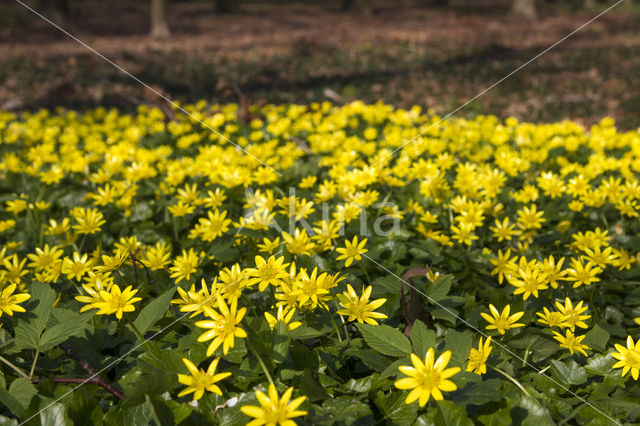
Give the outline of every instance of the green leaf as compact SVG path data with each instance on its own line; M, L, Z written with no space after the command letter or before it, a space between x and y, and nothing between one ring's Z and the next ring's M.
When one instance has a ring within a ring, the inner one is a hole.
M304 326L300 326L295 329L288 331L288 334L292 339L303 340L315 338L320 336L326 334L326 329L325 331L317 330L311 327Z
M134 324L143 335L146 332L167 312L172 298L177 288L174 286L165 291L152 301L145 306L140 312L140 313L134 322Z
M494 401L499 401L503 398L500 390L502 383L502 379L488 379L475 383L471 383L465 386L460 390L452 394L448 399L455 403L457 406L465 407L470 404L481 405Z
M428 349L435 346L436 338L435 331L427 329L426 325L420 320L416 320L413 325L411 332L411 340L413 348L413 352L419 356L420 358L424 358Z
M159 426L174 426L175 424L174 417L172 411L165 405L163 401L158 398L155 398L149 394L145 394L145 401L148 406L149 411L155 423Z
M20 405L24 410L28 407L33 397L37 394L37 390L30 380L25 378L20 377L14 380L9 387L9 393Z
M278 321L275 325L272 334L272 358L275 363L279 364L283 362L286 358L289 352L289 348L291 340L287 333L287 326L283 321Z
M377 298L386 294L400 294L400 288L401 280L391 275L380 277L375 279L372 284L372 295Z
M52 399L46 398L41 401L41 411L39 411L38 416L42 425L61 426L66 426L72 423L67 414L67 406L59 402L54 403Z
M557 360L551 360L550 367L553 375L562 383L566 385L579 385L586 382L588 377L585 369L572 360L567 364Z
M467 359L473 344L473 339L471 334L466 332L460 332L451 329L446 332L445 339L445 349L450 350L452 353L451 360L448 366L454 367L456 366L465 369Z
M452 284L452 275L444 275L432 283L427 285L426 294L430 302L438 302L445 298L449 292Z
M401 392L393 392L386 396L383 392L378 392L374 401L386 419L391 420L391 424L406 425L412 424L417 416L418 408L418 404L411 404L407 405L405 402L406 395Z
M45 351L65 341L70 337L78 334L84 329L87 321L93 316L93 312L86 312L76 315L71 319L60 323L44 331L40 339L39 351Z
M29 301L29 306L25 308L30 315L25 318L21 318L15 329L15 343L18 348L23 349L36 349L39 347L41 334L49 319L52 306L56 298L56 293L49 285L34 281L30 287L31 298Z
M163 343L151 341L147 341L142 347L147 350L139 356L140 360L145 362L153 367L165 372L169 372L173 374L186 373L186 369L182 360L182 358L177 351L171 350L163 349Z
M368 345L372 348L385 355L394 356L403 356L411 353L411 345L409 339L401 332L386 325L381 325L357 324L358 327Z
M509 426L513 424L513 422L510 414L511 410L511 407L506 407L493 412L494 413L482 415L478 417L479 422L486 426Z
M439 426L473 426L473 422L468 417L465 409L449 401L442 400L437 402L438 408L438 414L436 417L436 424Z
M586 344L588 346L592 349L598 351L605 351L607 343L610 338L610 333L603 328L597 323L592 329L587 332L584 339L582 343Z
M605 355L597 354L599 355L594 355L588 358L587 364L585 367L586 371L592 374L603 376L611 376L615 375L620 374L621 370L619 369L613 369L613 365L617 362L610 353Z

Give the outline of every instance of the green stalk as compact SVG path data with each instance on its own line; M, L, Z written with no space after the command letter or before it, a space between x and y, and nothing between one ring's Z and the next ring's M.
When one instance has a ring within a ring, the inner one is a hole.
M273 380L264 362L255 348L252 344L249 339L246 339L246 343L249 349L254 355L257 359L270 384L274 384Z
M36 365L39 355L39 349L37 346L36 349L35 355L29 374L29 379L32 379L35 369Z
M513 377L504 371L496 367L489 365L488 366L497 372L501 374L513 383L526 395L531 398L533 398L523 386L520 382L519 382Z
M24 378L29 379L30 379L30 377L18 367L6 359L4 357L0 356L0 362L3 362L17 373Z
M339 329L333 317L329 311L327 310L329 317L333 325L333 327L338 338L339 342L342 342L342 337L340 333L339 334Z

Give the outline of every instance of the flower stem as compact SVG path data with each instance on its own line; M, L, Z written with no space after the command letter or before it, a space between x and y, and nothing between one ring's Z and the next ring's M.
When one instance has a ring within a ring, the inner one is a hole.
M257 359L270 384L274 384L273 380L264 362L255 348L252 344L247 338L245 341L249 349L254 355Z
M40 349L36 348L35 356L31 367L29 375L29 379L31 379L33 376L38 358L39 356L39 350Z
M504 371L494 366L488 365L491 368L504 376L517 386L522 392L530 398L532 398L532 397L520 382L519 382L513 377Z
M25 378L29 379L30 377L18 367L6 359L4 357L0 356L0 362L3 362L17 373L24 378Z
M342 337L339 331L337 324L334 319L330 312L327 310L329 317L333 325L335 331L338 338L339 342L342 342Z

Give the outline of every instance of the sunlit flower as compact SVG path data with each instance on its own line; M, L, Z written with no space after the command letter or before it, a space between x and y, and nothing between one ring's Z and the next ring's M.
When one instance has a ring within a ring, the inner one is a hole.
M468 363L466 371L471 371L479 375L486 373L486 363L490 354L492 349L491 342L491 337L489 335L483 345L483 339L484 338L480 337L478 348L472 348L468 357Z
M306 399L305 395L290 401L294 388L290 386L280 397L274 384L270 384L267 395L258 390L255 394L260 406L241 406L241 412L255 419L248 422L246 426L261 426L259 425L274 426L278 425L285 426L295 426L296 422L290 419L306 415L307 411L298 410L298 408Z
M216 298L217 302L216 306L217 310L204 305L204 313L211 319L195 322L198 328L210 329L198 337L198 342L204 342L214 339L209 345L207 351L207 356L211 356L221 344L223 347L223 352L226 356L230 348L233 348L235 343L235 337L242 338L246 338L247 334L239 325L243 318L246 312L246 308L237 309L237 299L232 300L231 305L227 305L219 295Z
M345 267L349 267L354 260L359 261L362 259L362 254L363 254L369 251L365 247L368 239L364 238L362 241L358 242L358 237L354 236L353 241L345 240L345 248L340 247L335 249L335 251L341 254L335 260L341 260L345 259Z
M411 359L413 366L400 366L399 371L409 377L401 378L393 384L397 389L407 390L411 389L405 400L406 404L410 404L418 400L421 407L425 405L433 395L434 400L443 400L442 391L448 392L455 391L458 387L449 379L460 371L460 367L446 368L451 356L451 351L444 351L434 363L434 352L433 348L429 348L424 358L424 362L415 354L411 353Z
M506 305L501 313L495 308L493 304L489 304L489 308L492 315L482 312L481 316L490 324L485 327L489 330L495 329L501 334L505 334L505 331L513 328L524 327L524 324L515 322L518 320L524 315L524 312L518 312L510 315L510 306Z
M337 311L338 314L348 316L348 321L356 321L360 323L367 323L373 325L377 325L376 319L383 319L388 317L385 315L374 311L385 303L386 299L382 298L374 300L370 300L372 286L364 287L360 298L356 293L351 285L347 283L347 291L337 296L343 308Z
M206 371L200 369L188 359L182 358L183 362L191 375L178 374L178 381L187 387L178 394L178 397L193 393L193 400L199 400L204 394L205 390L216 394L222 396L222 392L216 383L231 375L230 371L216 374L216 371L220 358L213 359Z

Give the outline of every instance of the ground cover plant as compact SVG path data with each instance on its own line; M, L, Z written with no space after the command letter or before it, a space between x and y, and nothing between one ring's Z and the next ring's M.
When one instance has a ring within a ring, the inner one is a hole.
M405 110L378 103L267 105L249 108L201 103L182 106L191 116L142 107L132 115L115 110L0 112L0 239L0 366L1 424L276 424L594 424L633 423L640 418L640 371L640 296L637 267L640 132L619 132L608 117L588 130L571 121L537 125L489 116L444 121L415 107Z

